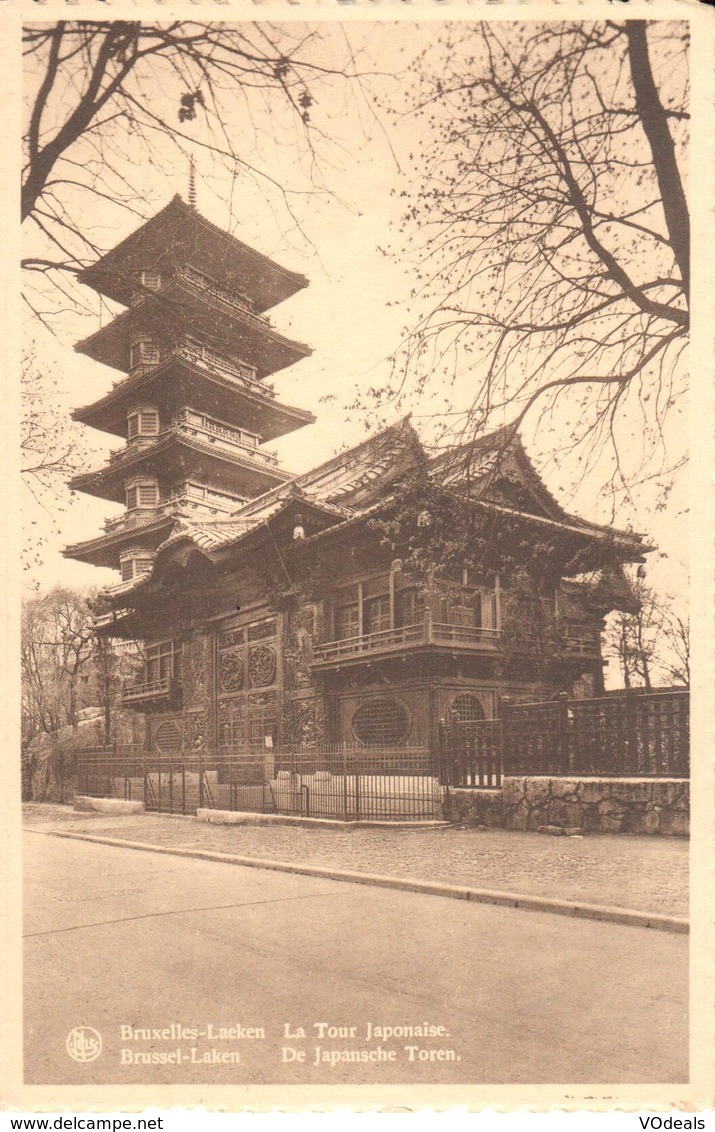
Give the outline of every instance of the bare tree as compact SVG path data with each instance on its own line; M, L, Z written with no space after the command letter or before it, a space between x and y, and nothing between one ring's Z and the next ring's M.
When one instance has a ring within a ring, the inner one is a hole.
M57 587L47 593L26 599L22 608L21 662L22 692L21 724L24 796L41 800L49 791L64 796L73 769L75 751L82 746L112 742L136 742L141 730L141 718L130 712L128 721L121 709L122 683L136 672L138 650L129 641L119 650L116 642L93 634L93 619L97 610L96 592ZM84 719L83 710L97 709L90 720Z
M562 459L570 452L577 474L591 469L609 447L611 483L623 489L643 478L667 477L684 455L663 444L665 424L685 386L681 362L688 335L689 218L682 173L687 123L687 24L632 20L596 23L448 25L417 62L418 81L410 96L411 109L429 139L415 151L415 179L409 191L403 229L419 274L412 298L422 314L398 355L393 395L451 385L454 395L442 418L446 431L476 433L488 424L513 418L515 429L531 409L540 429L554 430Z
M81 430L68 422L66 409L59 394L59 381L51 365L39 363L34 343L30 341L23 355L21 375L21 473L24 493L23 506L24 527L23 566L28 571L41 562L49 521L56 530L56 516L69 505L72 496L66 485L67 479L82 467L88 454L88 447Z
M689 620L675 612L669 599L665 604L661 631L662 637L661 666L670 684L690 687L690 647Z
M239 177L257 179L267 200L280 200L290 216L298 194L326 192L317 152L329 143L326 126L342 85L359 78L358 62L345 38L334 37L330 57L321 48L321 36L315 26L205 23L190 20L160 23L117 20L28 24L24 37L28 97L22 191L22 218L31 226L23 267L54 286L26 290L27 304L44 321L67 300L75 307L82 297L74 282L76 272L106 249L102 238L120 208L145 219L153 205L147 202L141 169L179 158L183 177L188 169L190 155L201 154L206 165L221 170L223 193ZM260 162L265 131L272 129L296 153L291 169L295 185L278 184ZM102 228L94 231L87 219L97 201L103 206ZM359 99L360 81L349 83Z
M616 660L625 688L643 687L649 690L663 680L670 684L688 687L690 682L689 651L689 624L674 609L672 595L661 594L640 579L633 584L633 593L639 607L631 612L619 612L613 615L605 639L607 656Z
M47 594L30 599L23 607L23 626L21 660L23 681L32 725L31 730L52 733L64 725L76 728L80 700L80 677L90 666L93 654L92 606L88 595L59 586Z

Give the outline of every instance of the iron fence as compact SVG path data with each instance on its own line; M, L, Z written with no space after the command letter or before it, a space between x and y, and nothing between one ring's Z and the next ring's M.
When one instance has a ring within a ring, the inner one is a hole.
M142 753L113 747L82 748L76 755L77 793L86 796L117 798L124 800L144 800L144 767Z
M453 718L448 721L440 721L440 780L443 785L457 787L500 788L502 784L503 768L502 745L502 723L500 719L466 721Z
M372 748L322 745L308 749L279 748L231 753L195 752L164 755L143 751L78 753L78 793L89 795L143 800L147 811L190 814L205 808L351 820L405 820L428 819L440 816L441 792L427 747Z
M689 692L662 691L655 693L630 693L573 701L564 696L548 702L518 704L502 701L502 719L462 721L455 718L440 723L438 748L434 757L427 746L366 746L320 745L161 754L134 748L93 748L77 751L77 789L80 794L143 801L147 810L188 814L206 808L352 820L409 820L439 818L444 787L500 788L504 775L534 776L689 777Z
M549 703L502 704L505 773L512 775L571 775L625 777L664 777L687 778L689 774L689 692L685 690L650 693L629 692L590 699L570 700L564 695Z

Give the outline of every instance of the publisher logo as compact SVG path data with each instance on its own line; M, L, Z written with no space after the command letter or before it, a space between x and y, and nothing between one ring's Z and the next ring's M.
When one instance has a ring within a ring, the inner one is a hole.
M75 1061L84 1063L92 1061L100 1055L102 1048L102 1037L96 1029L86 1026L82 1026L71 1029L66 1041L66 1048L68 1053Z

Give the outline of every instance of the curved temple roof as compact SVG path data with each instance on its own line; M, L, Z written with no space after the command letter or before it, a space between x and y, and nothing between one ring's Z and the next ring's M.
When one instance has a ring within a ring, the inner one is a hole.
M312 539L321 539L380 510L394 495L399 483L411 469L425 468L429 477L450 492L466 490L471 504L495 512L521 516L537 525L564 530L587 540L615 541L625 560L638 560L650 549L640 535L590 523L564 512L546 488L527 455L518 434L511 426L480 436L474 441L429 459L408 417L361 443L247 503L228 518L210 523L181 519L156 553L159 558L180 543L189 542L213 559L230 557L248 535L294 505L321 517L322 530L312 535ZM494 488L496 479L506 475L518 484L520 500L518 506L508 505ZM144 587L152 580L148 574L112 590L113 597L124 597Z
M266 310L290 297L309 283L306 277L283 267L210 222L176 194L165 207L93 264L78 275L79 279L100 293L125 305L129 305L136 286L137 272L145 268L160 269L164 266L190 263L199 270L205 270L231 286L249 291L258 311Z

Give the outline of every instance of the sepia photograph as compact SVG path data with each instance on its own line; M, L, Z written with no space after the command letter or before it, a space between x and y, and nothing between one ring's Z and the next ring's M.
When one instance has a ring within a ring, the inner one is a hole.
M129 21L86 6L24 10L22 49L22 273L21 438L21 740L23 947L22 1083L42 1106L124 1105L126 1089L236 1110L301 1086L307 1099L446 1095L459 1104L488 1086L556 1097L686 1097L691 1076L689 982L692 491L708 459L691 462L690 260L706 253L691 236L693 151L693 57L697 36L713 38L712 8L598 3L576 18L534 4L514 18L488 11L298 12L260 20L197 4L187 16L137 3Z

